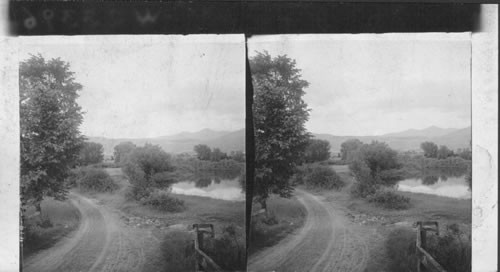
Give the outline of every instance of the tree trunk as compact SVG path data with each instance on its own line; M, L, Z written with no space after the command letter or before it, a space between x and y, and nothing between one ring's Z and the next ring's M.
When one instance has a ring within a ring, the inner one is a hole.
M262 198L259 200L260 206L261 204L261 209L264 209L266 214L267 214L267 198Z

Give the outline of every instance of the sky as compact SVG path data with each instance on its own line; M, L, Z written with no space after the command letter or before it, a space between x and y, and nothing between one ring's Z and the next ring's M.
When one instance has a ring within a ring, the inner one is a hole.
M243 35L133 36L118 36L22 37L19 52L20 61L26 60L30 54L41 54L46 60L58 57L70 63L71 69L75 74L76 81L83 85L78 102L86 113L81 128L82 134L87 136L117 138L136 138L155 137L174 134L186 131L193 132L206 128L228 131L242 129L245 125L245 47Z
M296 60L297 68L301 69L302 78L310 83L303 98L311 110L309 120L306 125L307 129L314 133L326 133L342 136L358 136L379 135L411 129L421 129L433 126L445 128L463 128L471 125L471 44L470 33L445 33L393 34L353 34L257 36L251 38L248 43L249 57L255 56L256 52L268 51L271 56L284 55Z

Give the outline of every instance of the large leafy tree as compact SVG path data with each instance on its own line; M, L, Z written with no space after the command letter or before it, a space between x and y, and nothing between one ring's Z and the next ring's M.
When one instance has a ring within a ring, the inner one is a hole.
M175 169L171 155L165 152L160 146L147 143L142 147L135 148L128 156L123 169L130 180L133 187L132 196L138 200L149 195L154 187L171 184L170 183L174 182L174 177L173 173Z
M454 152L447 147L448 146L442 145L441 145L437 151L437 158L440 159L445 159L449 157L454 155Z
M63 181L68 175L69 169L75 165L84 139L79 130L83 117L81 107L77 104L78 92L82 89L82 85L74 81L74 74L70 69L70 64L59 59L46 60L40 55L32 56L28 60L20 62L19 73L20 103L20 132L21 152L21 199L23 205L35 205L40 212L40 202L47 196L51 196L61 200L66 197L67 191Z
M194 146L194 151L196 152L198 159L203 160L210 160L211 158L211 152L212 154L211 148L206 145L202 144L197 144L199 145Z
M124 163L125 160L128 154L130 154L136 147L136 145L129 141L127 142L122 142L115 146L114 149L114 159L115 163L120 164Z
M438 147L435 143L427 141L428 142L425 142L421 143L421 148L424 152L424 156L430 158L437 158L438 152Z
M103 152L103 148L102 144L93 142L85 142L82 147L80 153L78 161L80 165L85 165L94 164L102 162L104 157Z
M306 148L305 155L305 161L309 163L328 160L330 157L330 144L328 141L319 139L310 139Z
M268 52L261 53L257 52L256 56L251 58L250 63L254 93L253 113L254 117L255 145L255 193L256 199L261 205L266 210L266 201L270 194L276 194L282 197L290 197L293 191L293 186L290 181L295 167L300 161L311 135L306 131L305 124L309 116L309 110L303 99L304 89L308 87L308 82L302 79L300 71L296 66L296 61L286 56L271 57Z
M362 146L364 144L358 139L349 139L347 140L341 144L341 159L345 161L348 161L352 159L352 154Z

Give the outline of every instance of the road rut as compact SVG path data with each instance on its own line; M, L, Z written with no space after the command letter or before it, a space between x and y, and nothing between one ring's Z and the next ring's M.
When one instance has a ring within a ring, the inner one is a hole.
M296 190L297 199L306 207L307 216L303 227L296 233L290 235L275 246L263 250L251 256L248 262L248 271L305 271L316 272L339 271L345 272L354 271L364 271L368 257L368 248L363 237L354 232L349 220L330 203L325 203L317 196L302 190Z
M78 208L81 214L81 220L78 229L68 237L64 238L52 247L23 260L23 271L29 272L80 271L139 271L144 261L144 255L140 239L131 235L123 228L117 216L88 198L76 193L71 193L69 196L70 201Z

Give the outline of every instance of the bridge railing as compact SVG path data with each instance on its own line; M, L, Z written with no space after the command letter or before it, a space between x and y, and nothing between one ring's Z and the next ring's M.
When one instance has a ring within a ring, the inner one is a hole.
M426 250L427 244L427 231L431 231L436 232L439 236L439 229L438 222L434 221L420 221L416 223L417 229L416 244L417 266L417 271L420 272L428 271L439 272L447 272Z
M202 271L206 272L210 271L221 272L223 271L220 266L215 263L212 258L211 258L202 250L204 241L204 235L207 234L213 238L215 237L214 228L212 224L194 224L193 227L195 231L194 247L195 251L195 272Z

